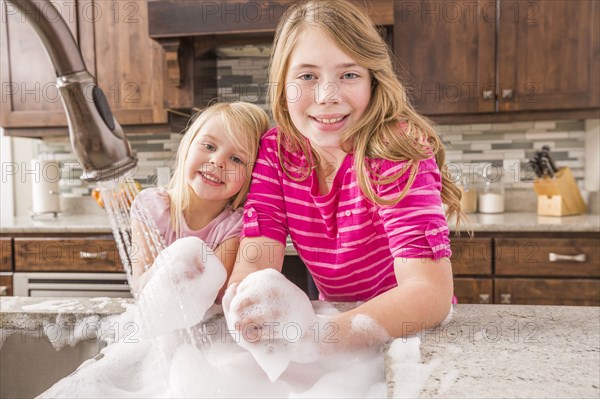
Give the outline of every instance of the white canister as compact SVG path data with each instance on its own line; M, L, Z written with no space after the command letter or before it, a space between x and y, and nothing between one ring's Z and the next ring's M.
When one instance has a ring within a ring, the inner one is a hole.
M59 182L61 175L60 162L53 160L32 159L31 163L32 189L32 214L38 214L56 212L60 212L59 189Z

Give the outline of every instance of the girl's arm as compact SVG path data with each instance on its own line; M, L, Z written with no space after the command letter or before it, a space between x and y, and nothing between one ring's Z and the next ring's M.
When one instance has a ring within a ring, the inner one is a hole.
M129 252L132 268L132 277L133 289L135 292L139 292L147 282L151 274L149 272L160 250L156 249L152 250L148 238L150 235L150 231L148 226L136 219L131 219L131 230L132 236L131 249Z
M272 268L281 272L285 253L285 245L278 241L267 237L248 237L241 240L239 253L237 261L229 279L228 285L240 282L250 273L268 268Z
M238 253L240 242L239 237L233 237L221 243L214 251L217 256L221 261L225 268L227 273L227 278L217 297L217 303L220 303L228 284L228 282L232 274Z
M451 264L448 258L443 258L439 260L427 259L406 259L396 258L394 265L398 286L368 301L354 309L331 317L326 321L334 323L336 330L335 340L340 348L347 346L358 348L362 346L379 345L378 338L386 339L374 331L352 329L352 321L358 315L365 315L373 319L390 337L400 337L413 334L419 331L431 328L442 322L450 312L453 289L453 281ZM335 350L334 343L322 343L321 347L326 351L329 344Z

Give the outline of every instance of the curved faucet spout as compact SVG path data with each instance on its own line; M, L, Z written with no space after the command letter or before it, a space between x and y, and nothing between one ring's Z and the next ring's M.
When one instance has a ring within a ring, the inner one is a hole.
M43 44L51 60L57 75L57 85L67 117L72 148L83 168L84 173L81 178L88 181L108 180L122 175L136 167L137 159L133 157L129 143L121 127L112 114L104 94L96 84L93 76L88 72L78 47L68 27L59 13L49 0L6 0L18 9L26 21L33 27Z

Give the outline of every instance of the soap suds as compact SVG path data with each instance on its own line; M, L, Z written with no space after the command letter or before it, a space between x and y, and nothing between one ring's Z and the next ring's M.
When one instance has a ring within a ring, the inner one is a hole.
M110 343L96 357L85 362L74 372L43 393L41 398L118 397L277 397L384 397L386 392L384 361L380 348L368 351L341 351L321 356L314 329L337 312L331 305L317 304L315 309L304 293L278 272L270 269L254 273L229 290L223 301L224 319L219 306L212 303L225 279L223 268L199 239L183 239L165 250L154 274L140 293L139 300L119 316L100 320L92 315L82 318L83 324L72 329L71 340L56 340L55 347L61 347L95 335ZM395 340L390 347L396 382L396 392L409 396L417 395L436 362L421 364L418 338L405 341ZM249 320L259 320L269 327L252 331L260 340L253 342L246 341L248 333L241 328ZM356 316L351 324L358 332L371 331L378 325L366 316ZM40 308L65 309L73 303L44 303ZM98 298L99 305L103 306L103 300ZM191 257L196 263L188 263Z

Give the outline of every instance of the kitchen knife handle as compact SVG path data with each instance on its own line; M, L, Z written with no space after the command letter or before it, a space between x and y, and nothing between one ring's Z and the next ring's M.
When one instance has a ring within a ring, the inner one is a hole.
M585 262L587 258L586 254L570 255L566 255L558 254L550 252L549 255L549 262L566 261Z

